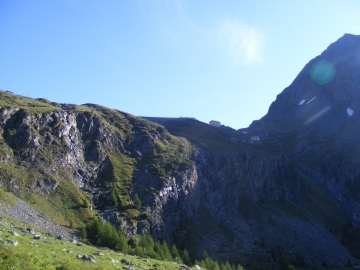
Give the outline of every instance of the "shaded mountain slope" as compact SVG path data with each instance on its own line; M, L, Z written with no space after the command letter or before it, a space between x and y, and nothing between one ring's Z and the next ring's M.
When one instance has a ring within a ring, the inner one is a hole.
M261 119L253 122L247 130L251 133L261 134L263 141L276 145L290 156L307 176L326 190L342 204L346 205L348 215L354 225L359 226L359 208L358 195L360 191L358 183L359 173L358 166L359 162L360 118L360 37L347 34L332 44L319 56L309 62L299 74L292 84L282 92L272 104L267 115Z
M278 258L286 254L295 259L302 256L308 261L321 263L325 260L334 265L343 265L351 256L341 243L341 231L344 222L347 218L337 200L328 194L328 192L308 178L307 174L291 156L275 145L267 142L255 143L232 143L229 138L237 135L227 128L216 128L194 120L165 121L163 125L174 135L183 136L194 144L194 153L191 158L196 164L198 179L190 196L194 196L191 215L181 223L180 232L184 245L191 243L189 248L194 247L198 250L208 250L209 254L224 259L247 261L250 268L258 266L251 264L257 261L271 269L275 267L270 256L272 252ZM241 133L239 137L245 137ZM252 134L246 134L249 138Z
M359 239L359 196L360 192L359 185L360 170L359 172L360 106L360 36L346 34L337 41L329 46L323 53L309 62L299 74L291 85L282 92L270 106L268 114L261 119L252 123L246 131L260 136L263 142L275 145L289 156L300 172L313 183L327 193L346 215L341 234L343 238L342 243L350 249L353 255L360 257L360 248L353 243ZM320 204L315 204L317 208Z

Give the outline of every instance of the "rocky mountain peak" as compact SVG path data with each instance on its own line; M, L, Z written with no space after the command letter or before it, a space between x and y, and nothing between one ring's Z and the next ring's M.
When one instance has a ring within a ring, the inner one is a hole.
M360 71L360 36L348 34L345 35L332 44L322 53L310 61L305 66L289 87L285 88L271 105L267 114L262 119L255 121L250 125L249 129L258 132L285 132L290 132L296 130L316 130L325 129L329 135L339 134L341 126L349 122L353 127L354 131L357 130L355 123L360 122L360 78L358 75Z

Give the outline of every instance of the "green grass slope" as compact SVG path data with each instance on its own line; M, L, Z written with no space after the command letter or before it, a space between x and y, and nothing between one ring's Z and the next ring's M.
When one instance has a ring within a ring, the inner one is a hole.
M133 264L134 269L148 269L152 268L163 269L179 269L179 265L174 262L162 261L134 256L107 249L102 249L82 243L78 245L68 241L59 240L48 235L43 231L26 223L19 221L0 213L0 270L15 269L25 269L29 270L36 269L52 269L63 270L67 269L71 270L96 269L121 269L130 266L121 262L121 260L125 259ZM27 232L23 232L22 229L27 229L31 228L43 236L38 240L34 239L34 235ZM93 262L88 260L78 259L76 255L83 255L85 254L91 258ZM14 246L7 241L12 240L16 241L18 245ZM103 256L93 255L97 252L103 253ZM9 227L11 222L17 227Z

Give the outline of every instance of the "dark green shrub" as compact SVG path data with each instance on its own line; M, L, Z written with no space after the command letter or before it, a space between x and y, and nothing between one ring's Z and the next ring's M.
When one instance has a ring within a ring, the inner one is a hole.
M139 194L135 194L134 200L134 204L137 209L140 209L141 207L141 201L138 195Z
M147 212L144 212L140 214L139 217L141 219L150 219L151 218L151 214Z

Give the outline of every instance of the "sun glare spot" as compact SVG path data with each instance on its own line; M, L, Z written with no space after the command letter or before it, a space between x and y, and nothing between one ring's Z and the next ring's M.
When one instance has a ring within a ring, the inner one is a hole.
M320 60L314 64L313 65L310 70L310 76L313 81L319 84L325 84L327 83L334 78L335 74L335 69L333 65L329 62L324 60Z

